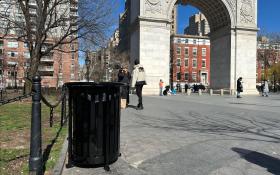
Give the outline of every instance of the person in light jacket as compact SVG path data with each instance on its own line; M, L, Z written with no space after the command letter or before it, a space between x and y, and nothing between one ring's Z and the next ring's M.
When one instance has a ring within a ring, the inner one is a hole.
M145 70L143 66L139 64L139 60L137 58L135 61L135 65L132 74L132 80L131 87L135 87L136 89L136 93L138 97L138 104L136 109L139 110L140 110L144 109L142 99L142 90L144 85L146 85L146 79Z
M264 81L263 92L263 96L269 97L268 96L269 90L268 81L266 80Z

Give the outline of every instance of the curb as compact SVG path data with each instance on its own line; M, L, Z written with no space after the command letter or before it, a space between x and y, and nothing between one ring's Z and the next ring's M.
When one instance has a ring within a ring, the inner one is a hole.
M65 161L67 156L68 146L68 135L67 135L64 141L62 149L60 153L59 159L55 166L53 170L53 173L51 174L56 175L61 175L64 167Z

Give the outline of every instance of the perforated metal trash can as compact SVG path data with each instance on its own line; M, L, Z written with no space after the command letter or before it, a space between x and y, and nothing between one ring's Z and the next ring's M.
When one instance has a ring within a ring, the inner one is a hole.
M76 83L67 83L66 85L69 91L69 140L68 154L70 163L76 166L87 167L96 167L109 165L117 160L120 154L120 87L124 84L120 83L106 83L78 82Z

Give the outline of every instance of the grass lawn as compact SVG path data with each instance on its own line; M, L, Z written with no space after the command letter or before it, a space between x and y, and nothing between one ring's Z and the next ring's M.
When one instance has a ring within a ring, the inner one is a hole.
M28 161L29 157L30 137L31 113L31 99L27 100L13 103L2 106L0 106L0 171L0 175L17 174L28 174ZM45 165L45 174L50 174L51 171L59 157L59 155L62 145L67 133L67 128L65 125L60 131L60 107L57 107L54 111L54 126L51 128L49 124L50 109L42 103L42 139L43 151L45 154L44 158L46 162ZM51 152L44 152L46 147L51 147ZM50 99L54 100L54 97L50 97ZM57 133L59 133L57 138Z

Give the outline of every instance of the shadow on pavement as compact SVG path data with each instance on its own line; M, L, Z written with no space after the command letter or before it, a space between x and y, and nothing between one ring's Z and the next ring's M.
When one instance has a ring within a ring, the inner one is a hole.
M133 105L128 105L127 108L131 108L136 109L138 107Z
M241 148L237 148L235 147L231 149L235 152L236 152L243 158L249 162L253 163L267 169L267 171L271 173L276 175L280 175L280 160L276 158L269 156L265 154L254 151L249 150Z
M280 124L280 119L267 118L264 114L260 114L261 118L247 117L246 114L234 112L216 112L205 114L195 111L189 111L188 114L179 114L173 111L168 111L168 116L172 116L172 118L154 117L148 116L143 116L143 114L136 114L141 121L142 119L141 124L147 127L162 129L167 130L176 130L210 134L221 135L229 137L233 139L237 139L268 142L275 143L280 143L280 133L275 132L279 130ZM253 136L259 136L257 137L251 137Z

